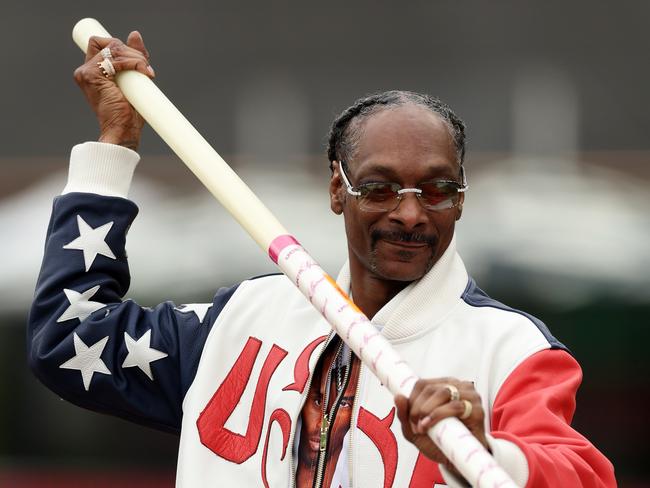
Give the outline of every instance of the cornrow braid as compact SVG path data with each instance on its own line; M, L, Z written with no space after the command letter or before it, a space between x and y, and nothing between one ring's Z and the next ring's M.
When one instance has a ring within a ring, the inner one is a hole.
M454 142L459 164L463 165L465 154L465 145L466 139L464 122L454 113L450 107L440 100L425 94L407 91L391 90L361 98L356 101L335 119L329 131L327 154L331 171L333 161L349 161L353 155L360 135L359 127L361 120L388 107L404 105L408 103L412 103L428 109L440 117L447 125Z

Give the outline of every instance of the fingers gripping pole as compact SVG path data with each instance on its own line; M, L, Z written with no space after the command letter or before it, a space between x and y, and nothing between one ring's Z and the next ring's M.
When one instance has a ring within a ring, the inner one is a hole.
M147 76L135 71L127 71L116 74L116 82L128 100L152 127L209 190L235 218L259 245L302 292L364 363L394 395L398 393L408 397L417 378L414 372L348 297L287 231L208 143ZM450 460L473 486L490 487L512 487L516 486L478 441L457 418L448 418L438 423L429 431L429 435ZM78 22L73 29L73 40L85 52L90 36L110 37L109 33L94 19L87 18Z

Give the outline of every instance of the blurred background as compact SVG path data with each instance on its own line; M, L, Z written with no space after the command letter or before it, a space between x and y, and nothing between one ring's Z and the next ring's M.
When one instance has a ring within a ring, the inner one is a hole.
M112 34L124 38L132 28L140 30L150 50L159 86L330 273L336 274L346 252L342 221L328 211L326 135L333 118L361 95L394 88L427 92L447 101L468 124L467 170L470 188L457 234L460 250L470 272L491 296L540 317L573 352L585 371L574 424L614 462L620 487L650 486L646 442L649 436L650 366L646 349L650 336L650 114L650 67L648 61L650 1L442 1L271 2L222 0L74 2L3 2L0 8L0 230L0 487L173 486L177 438L82 410L57 398L32 378L25 361L25 321L40 263L52 198L62 190L71 146L97 137L96 121L73 81L72 72L84 57L69 36L75 22L86 15L98 18ZM142 156L131 195L141 210L128 239L133 279L129 296L148 306L169 298L179 303L209 301L217 287L274 269L267 259L149 128L140 149Z

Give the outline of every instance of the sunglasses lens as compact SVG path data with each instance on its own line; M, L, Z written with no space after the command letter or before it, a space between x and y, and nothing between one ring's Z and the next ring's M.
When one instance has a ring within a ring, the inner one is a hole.
M386 183L371 183L360 186L359 189L361 193L361 206L364 210L375 211L381 211L392 210L397 206L398 200L398 195L397 191L399 188L396 184Z
M451 182L431 182L419 185L422 192L420 196L423 204L426 208L434 210L439 210L451 208L457 204L459 198L458 185Z

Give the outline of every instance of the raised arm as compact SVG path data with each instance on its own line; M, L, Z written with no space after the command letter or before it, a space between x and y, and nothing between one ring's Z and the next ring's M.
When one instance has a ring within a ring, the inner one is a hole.
M114 70L136 69L150 75L146 49L140 35L136 32L130 35L126 45L115 39L91 38L84 64L75 71L75 78L96 114L100 128L100 141L77 145L72 151L68 182L63 194L55 199L47 234L44 258L28 323L29 364L41 381L63 398L84 407L113 414L161 429L175 431L180 429L182 400L194 376L203 346L214 319L235 289L223 289L217 294L213 303L178 307L168 301L151 309L123 299L131 283L125 249L126 235L138 211L136 205L127 198L132 175L140 156L132 150L138 145L143 121L122 95L110 76L106 77L98 63L103 61L102 49L109 47Z

